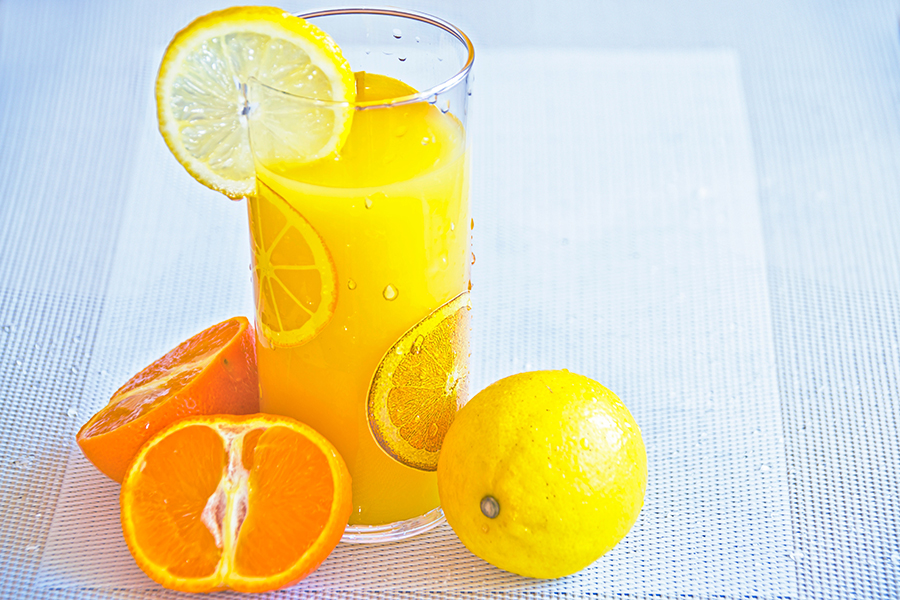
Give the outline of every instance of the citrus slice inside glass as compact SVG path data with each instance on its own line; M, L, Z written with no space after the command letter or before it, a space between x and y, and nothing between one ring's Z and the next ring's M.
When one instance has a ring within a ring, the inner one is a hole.
M355 99L355 82L352 70L335 43L322 30L282 10L270 7L234 7L201 16L175 35L164 55L156 82L157 116L161 133L176 158L198 181L235 199L254 193L255 167L250 145L248 117L254 119L254 144L277 156L289 156L296 162L312 161L336 153L348 135L353 112L349 104ZM312 100L308 103L285 102L281 93L259 93L252 103L247 98L247 87L252 79L271 89Z
M144 442L177 419L192 415L223 413L248 414L259 411L258 380L253 330L246 317L236 317L210 327L187 340L136 374L114 393L108 404L83 425L75 438L85 455L99 470L115 481L121 482L129 463Z
M189 592L206 592L229 589L245 592L264 592L292 585L316 569L339 542L352 509L350 475L340 455L324 437L305 425L286 417L259 414L246 416L219 415L187 418L161 431L142 447L123 480L120 498L122 527L125 540L137 563L148 576L167 588Z
M425 471L436 471L442 440L457 412L468 399L468 373L470 314L471 305L468 292L464 292L436 310L404 334L386 353L373 377L367 401L367 413L370 430L380 447L394 459L408 466Z
M257 194L248 198L253 256L253 274L255 281L258 332L262 341L276 347L287 347L300 345L313 338L332 318L337 299L337 276L333 260L321 237L308 221L274 190L259 181Z

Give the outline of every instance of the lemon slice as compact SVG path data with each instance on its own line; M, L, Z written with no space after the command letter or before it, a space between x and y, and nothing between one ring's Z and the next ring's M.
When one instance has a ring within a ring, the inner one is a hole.
M356 84L352 70L333 40L315 26L280 9L268 7L236 7L210 13L195 20L173 38L164 54L156 84L157 111L160 131L174 156L198 181L234 199L251 195L255 188L255 168L250 143L251 119L253 123L254 150L270 159L290 158L293 162L307 162L330 155L339 150L349 133ZM254 88L252 98L247 96L248 85Z
M468 368L470 319L469 312L471 308L468 292L464 292L436 310L403 335L385 354L372 380L367 403L367 412L370 430L380 447L396 460L417 470L436 471L442 441L457 412L468 400Z

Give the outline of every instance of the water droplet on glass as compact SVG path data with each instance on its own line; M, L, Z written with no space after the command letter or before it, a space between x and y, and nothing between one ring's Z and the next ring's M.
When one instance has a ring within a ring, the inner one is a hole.
M583 450L590 450L591 446L589 442L588 442L586 438L581 438L579 443Z
M423 137L421 141L422 146L427 145L431 142L431 138L429 137Z
M39 546L35 545L29 545L25 547L26 552L30 553L28 554L32 554L34 553L38 550Z
M396 128L394 133L396 137L400 137L404 136L407 132L408 130L407 126L403 125L401 125Z
M368 48L365 49L365 54L368 55L370 54L371 50Z
M71 366L71 371L73 374L77 374L79 371L77 367L73 366L72 368Z
M77 334L73 337L73 341L78 342L80 342L82 338L83 337L79 334Z
M2 331L7 334L11 333L12 330L12 326L10 325L6 325L2 327Z
M468 291L471 291L472 289L472 283L470 279L468 282Z
M403 55L399 55L398 58L399 61L401 62L405 62L407 59L407 57Z
M470 222L470 230L474 230L474 219L472 218Z
M74 408L69 408L66 413L68 417L73 418L78 416L78 411Z
M896 565L900 565L900 552L894 552L891 556L891 562L892 562Z
M442 253L440 258L441 258L442 265L446 267L448 264L448 256L446 252L445 252L443 253Z
M796 562L801 560L804 558L804 554L799 551L795 551L797 552L791 552L789 556L790 556L790 559Z
M438 98L437 94L434 94L428 98L428 103L432 104L436 104L438 99Z
M410 350L413 355L416 355L420 354L425 339L423 335L418 335L413 342Z
M401 39L402 37L402 32L399 28L394 28L392 32L394 38L397 39Z
M415 36L415 40L417 44L418 43L420 42L420 38L419 36Z
M500 514L500 504L493 496L487 495L480 500L480 507L481 511L487 518L494 519Z
M761 473L765 473L770 471L771 469L772 468L768 465L763 464L759 469Z
M347 285L349 290L354 290L357 288L357 284L353 279L349 279Z
M371 208L373 204L373 200L371 198L367 197L364 202L365 208L369 209Z
M476 261L476 258L474 252L472 252L471 255L471 264L474 265Z
M450 224L450 231L454 231L455 229L455 223L451 221Z
M447 114L450 110L450 103L449 98L441 103L440 109L442 113Z
M395 300L398 295L398 290L394 287L389 284L383 289L383 296L386 300L391 301Z

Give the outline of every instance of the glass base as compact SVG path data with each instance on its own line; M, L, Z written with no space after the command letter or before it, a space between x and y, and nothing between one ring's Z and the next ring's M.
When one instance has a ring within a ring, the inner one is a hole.
M348 525L341 539L342 542L351 543L382 543L399 541L429 531L444 521L444 515L441 508L437 507L418 517L382 525Z

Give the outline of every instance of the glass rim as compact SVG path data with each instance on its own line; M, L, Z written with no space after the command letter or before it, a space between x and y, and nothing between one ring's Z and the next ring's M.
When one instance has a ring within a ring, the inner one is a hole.
M412 94L391 98L352 103L315 100L315 104L331 104L348 106L357 109L362 109L388 107L426 101L453 88L466 78L471 70L474 63L474 46L469 38L462 30L448 22L428 14L416 11L387 8L363 7L345 7L347 8L322 9L299 13L294 13L298 18L308 19L323 17L357 14L401 17L416 20L439 28L451 34L467 48L467 60L461 69L451 77L425 90Z

